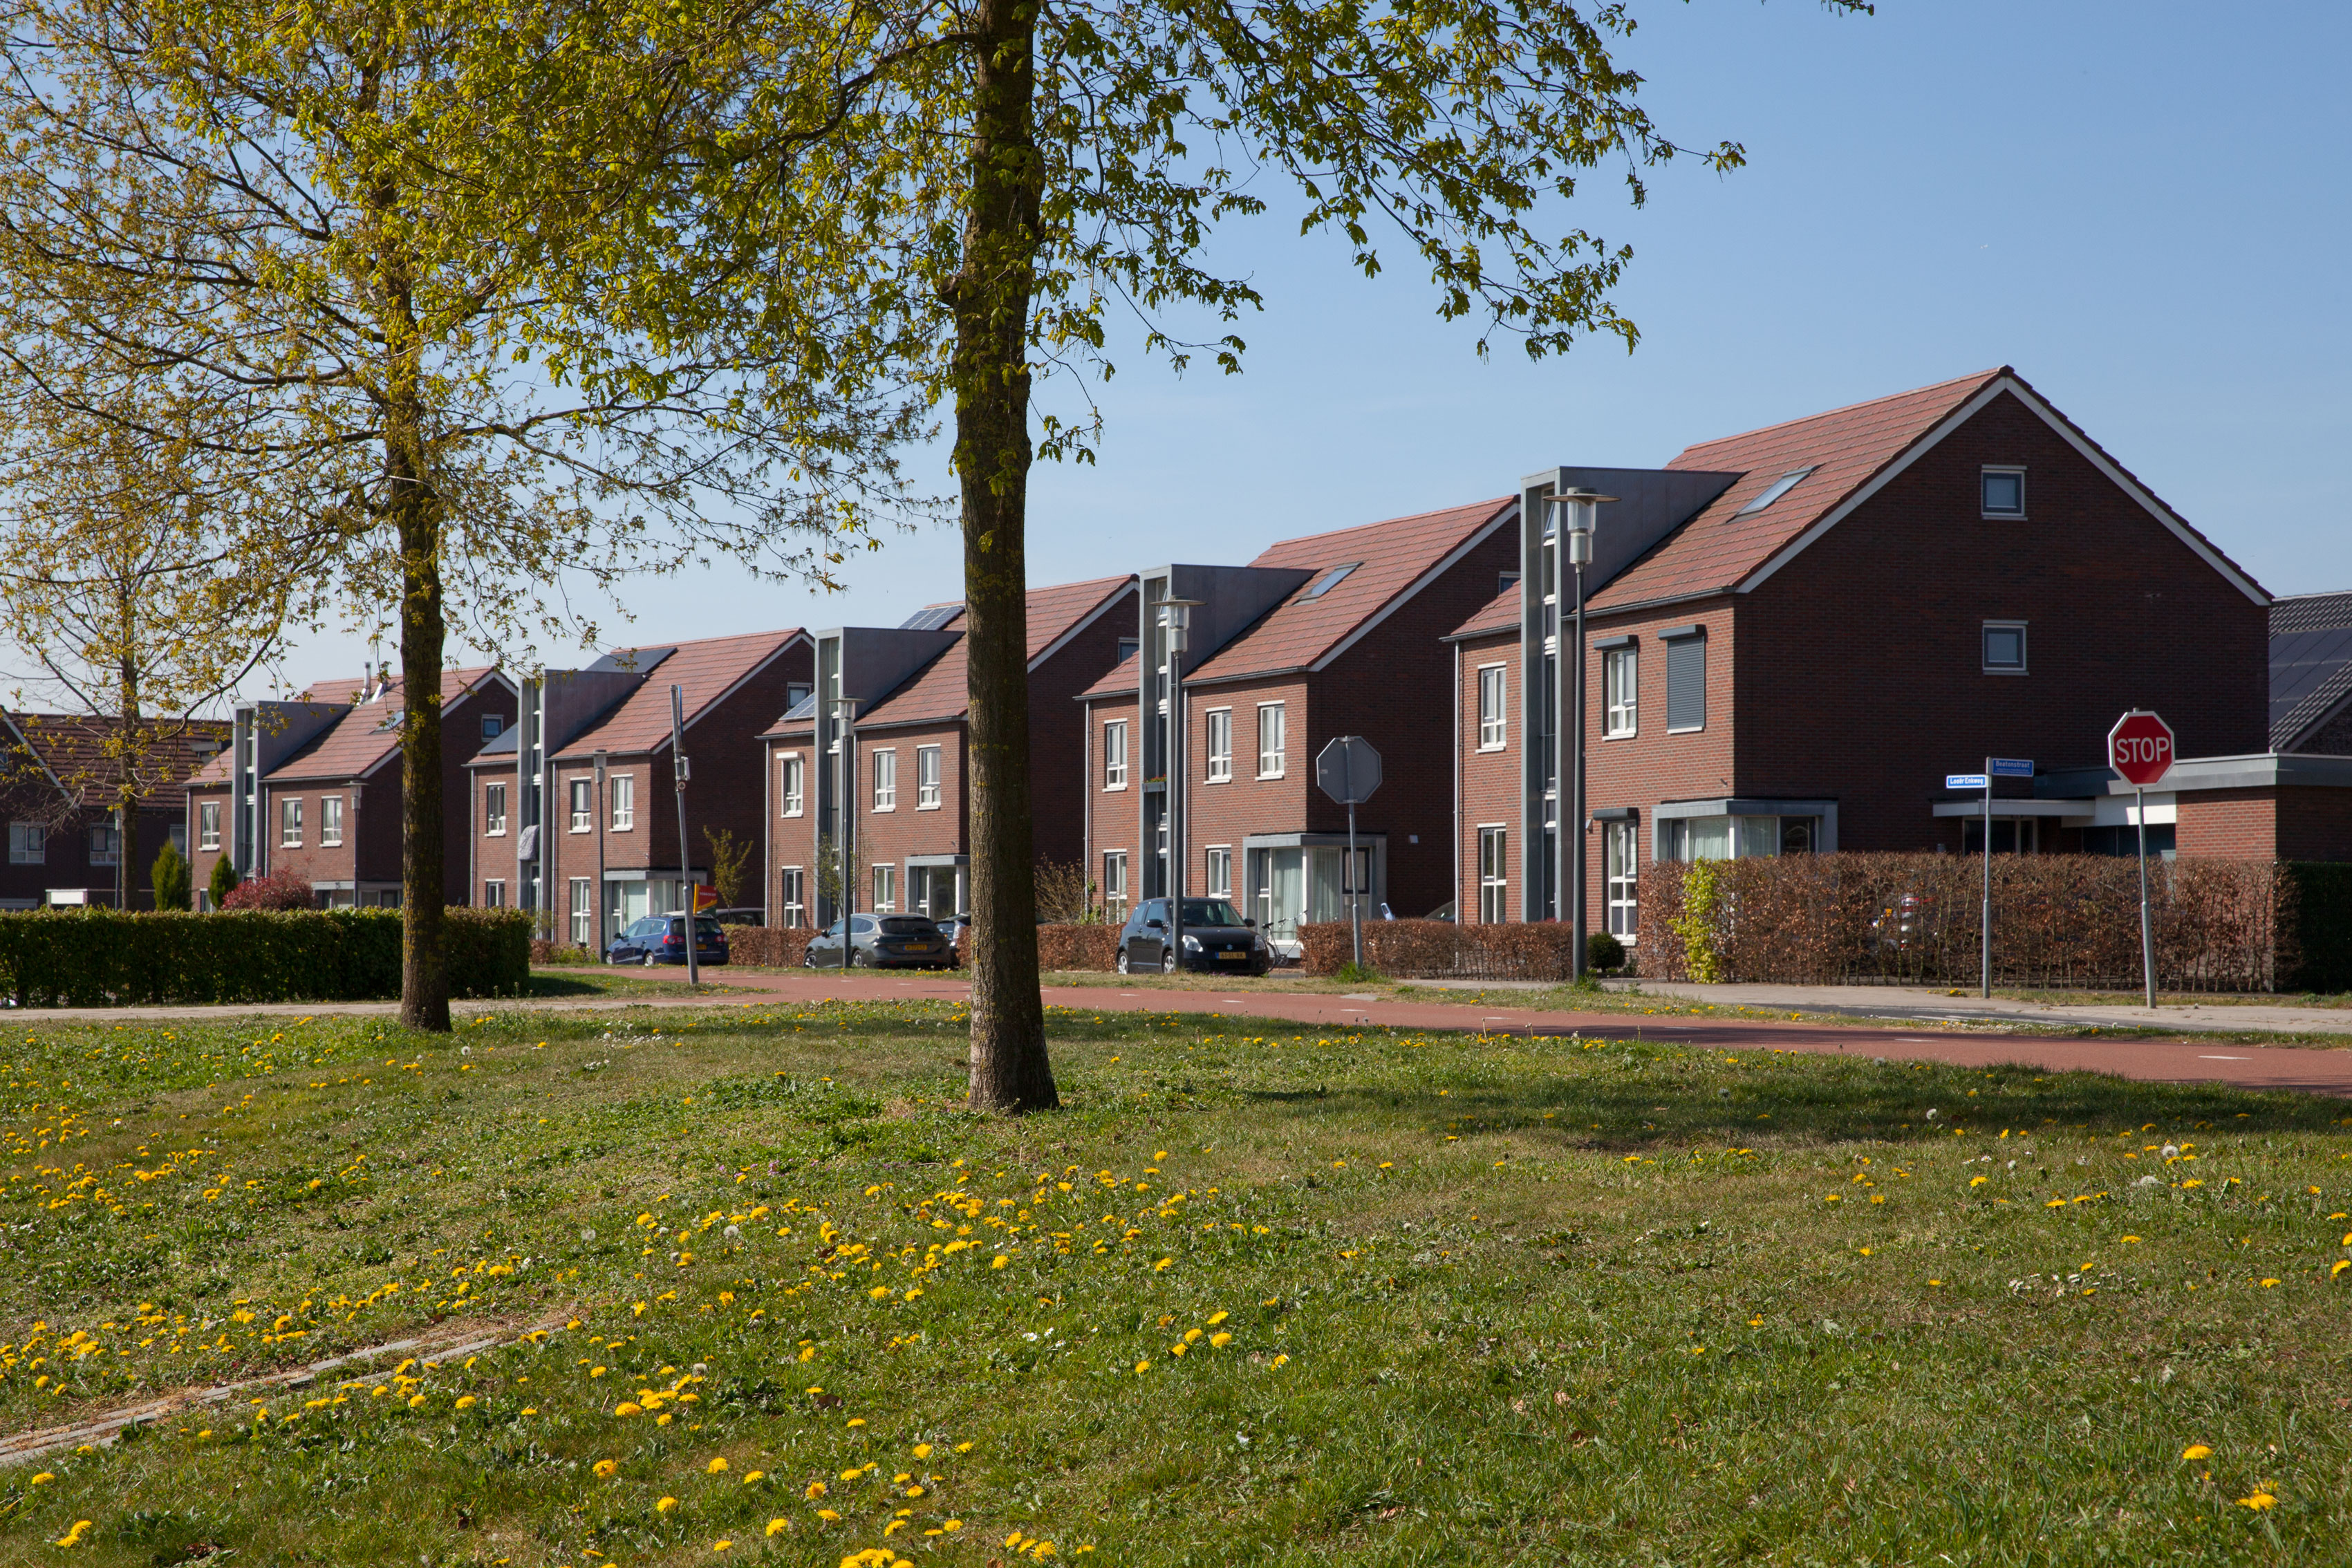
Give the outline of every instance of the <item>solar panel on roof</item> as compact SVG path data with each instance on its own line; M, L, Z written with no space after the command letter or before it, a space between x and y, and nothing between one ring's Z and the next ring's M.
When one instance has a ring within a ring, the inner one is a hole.
M963 614L964 605L959 604L928 606L919 610L902 623L901 629L920 630L942 629Z
M604 655L588 667L591 672L606 673L646 674L677 651L675 646L617 650Z

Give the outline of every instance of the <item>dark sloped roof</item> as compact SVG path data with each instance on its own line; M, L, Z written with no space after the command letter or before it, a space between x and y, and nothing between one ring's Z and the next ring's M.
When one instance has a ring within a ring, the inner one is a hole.
M63 786L62 802L105 805L122 773L113 721L80 715L10 713L0 734L0 776L5 776L12 789L37 781L45 790ZM219 721L158 720L132 773L140 798L149 810L184 810L187 788L210 759L228 744L230 726Z
M1413 590L1428 573L1491 528L1517 504L1512 498L1502 498L1277 542L1249 563L1253 567L1304 569L1316 574L1263 618L1189 674L1190 682L1236 678L1316 666ZM1318 595L1309 596L1333 569L1351 565L1355 568Z
M2284 597L2273 603L2270 624L2270 738L2273 750L2292 750L2296 742L2352 694L2352 592Z
M342 780L362 777L392 757L400 748L403 684L395 679L370 701L354 705L321 732L270 772L267 781L271 784L315 780ZM440 698L445 710L460 698L499 678L494 666L443 671ZM336 689L336 682L315 685L305 700L316 701L335 700L320 693Z
M961 637L912 679L857 719L861 726L956 720L963 716L968 707L968 649ZM1046 650L1132 585L1133 576L1124 575L1033 589L1028 592L1026 652L1032 669Z
M600 748L622 756L656 752L669 743L671 724L669 687L681 686L685 722L690 726L714 703L772 660L803 632L795 628L677 643L659 662L651 677L596 723L576 737L559 753L562 758L582 758ZM618 659L632 650L624 649L606 657Z

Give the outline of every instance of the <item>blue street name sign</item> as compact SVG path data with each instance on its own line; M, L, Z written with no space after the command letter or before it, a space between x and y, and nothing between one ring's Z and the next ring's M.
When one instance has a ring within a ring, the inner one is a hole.
M1945 781L1945 788L1955 790L1981 790L1989 787L1990 781L1988 775L1981 773L1948 774Z
M2018 759L1989 758L1986 763L1990 775L2000 777L2021 777L2030 778L2034 775L2034 764L2031 760Z

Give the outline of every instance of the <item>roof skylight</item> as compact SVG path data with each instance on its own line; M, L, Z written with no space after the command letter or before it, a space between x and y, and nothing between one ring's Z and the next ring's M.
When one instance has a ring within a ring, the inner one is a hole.
M1765 510L1815 470L1811 466L1785 473L1735 513L1735 517L1742 517Z
M1322 597L1361 565L1360 562L1332 568L1318 578L1300 595L1300 603Z

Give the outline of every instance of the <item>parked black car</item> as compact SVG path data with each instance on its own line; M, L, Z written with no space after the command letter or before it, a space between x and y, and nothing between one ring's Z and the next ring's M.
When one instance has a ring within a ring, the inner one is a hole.
M687 963L683 915L648 916L635 921L612 941L605 956L608 964L637 963L648 967L665 963ZM726 964L729 961L729 947L719 921L707 914L696 919L696 958L701 964Z
M1265 974L1273 963L1273 955L1252 921L1244 920L1229 901L1213 899L1185 899L1182 903L1181 967L1196 972ZM1117 964L1119 973L1176 972L1179 956L1168 942L1171 900L1147 900L1133 911L1120 935Z
M922 916L858 914L852 916L850 965L856 967L953 968L955 962L955 946L933 921ZM842 966L842 924L839 921L809 941L803 962L810 969Z

